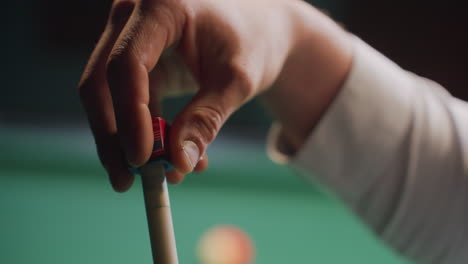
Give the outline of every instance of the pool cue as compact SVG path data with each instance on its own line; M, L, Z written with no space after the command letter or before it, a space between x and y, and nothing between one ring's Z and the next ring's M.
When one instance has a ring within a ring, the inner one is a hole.
M141 174L144 198L148 225L153 259L153 264L178 264L178 259L174 232L171 213L170 203L165 174L164 165L160 162L150 161L139 169ZM159 134L160 139L156 138L158 132L154 132L155 138L155 145L159 139L164 152L164 134ZM158 133L165 133L159 130ZM156 128L164 130L164 127L160 128Z

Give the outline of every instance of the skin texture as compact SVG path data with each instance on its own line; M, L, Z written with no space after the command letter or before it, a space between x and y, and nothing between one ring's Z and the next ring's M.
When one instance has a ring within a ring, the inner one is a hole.
M264 98L265 106L283 126L283 137L295 149L299 148L337 93L349 70L352 58L350 36L328 17L311 6L298 0L124 0L114 2L104 33L89 60L79 84L79 93L94 135L100 160L108 173L115 191L126 191L133 183L133 175L127 170L127 164L141 166L150 158L152 143L151 115L161 115L160 101L163 97L197 91L192 101L180 112L174 121L170 133L170 145L171 161L177 170L168 174L168 182L179 183L188 172L205 170L209 163L205 151L229 116L251 98L260 95Z

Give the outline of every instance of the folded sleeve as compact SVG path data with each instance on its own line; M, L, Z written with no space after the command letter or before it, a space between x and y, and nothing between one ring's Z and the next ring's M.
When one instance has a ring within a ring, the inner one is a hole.
M397 251L418 263L444 263L455 264L468 263L468 104L453 97L436 83L405 71L357 38L354 42L354 58L351 71L340 92L321 120L300 150L292 156L280 150L287 148L277 135L281 128L277 125L272 128L268 150L271 157L281 163L287 163L305 175L324 184L340 198L382 239Z

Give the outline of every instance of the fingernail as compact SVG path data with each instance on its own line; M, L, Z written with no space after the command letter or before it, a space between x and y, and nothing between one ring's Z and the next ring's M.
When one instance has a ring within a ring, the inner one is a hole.
M198 147L194 142L190 141L184 141L183 146L183 150L187 160L190 164L192 170L198 162L199 158L199 151Z

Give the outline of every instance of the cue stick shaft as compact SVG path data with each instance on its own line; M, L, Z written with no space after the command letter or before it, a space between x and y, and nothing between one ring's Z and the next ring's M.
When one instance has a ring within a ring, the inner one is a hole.
M178 264L178 260L171 211L168 191L165 177L165 173L163 165L159 163L151 162L142 167L140 170L142 178L143 191L145 203L153 260L153 264Z

